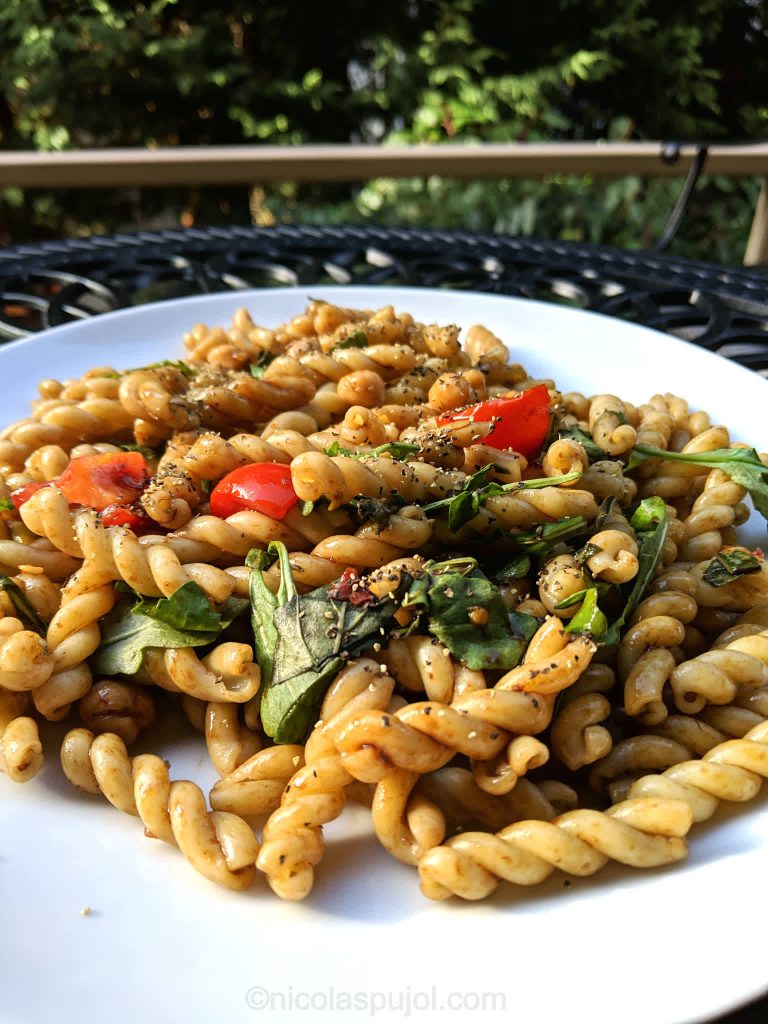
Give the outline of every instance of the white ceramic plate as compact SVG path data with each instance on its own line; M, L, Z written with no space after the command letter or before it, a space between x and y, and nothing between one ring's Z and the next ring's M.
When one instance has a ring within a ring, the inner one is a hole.
M593 879L575 880L566 888L562 874L529 891L504 887L486 904L433 903L420 896L415 870L399 865L376 847L362 809L353 809L327 829L328 849L311 896L301 905L280 903L261 880L244 896L221 890L198 876L175 850L144 838L138 821L67 787L57 765L54 727L43 773L24 787L0 777L0 1021L39 1024L53 1020L129 1024L138 1020L204 1022L404 1020L587 1020L592 1024L668 1024L706 1020L760 994L767 985L765 942L758 941L768 851L768 806L764 800L723 812L693 834L689 861L671 869L641 872L610 865ZM768 383L740 367L668 336L608 318L524 300L429 290L311 287L311 295L369 308L391 303L428 321L487 324L534 375L553 376L564 390L611 391L638 403L659 390L680 393L759 449L768 448ZM25 415L39 377L73 377L95 365L134 366L182 354L181 333L197 322L228 323L235 308L246 304L257 321L271 326L296 314L308 299L301 288L212 295L141 307L70 325L0 348L4 422ZM173 778L191 777L206 787L214 780L201 741L165 735L146 738L172 760ZM765 536L764 523L752 521L756 541Z

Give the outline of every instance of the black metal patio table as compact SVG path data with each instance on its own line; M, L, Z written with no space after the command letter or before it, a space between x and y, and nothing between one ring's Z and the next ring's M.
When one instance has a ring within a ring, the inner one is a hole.
M235 226L182 230L148 231L79 240L32 243L0 251L0 342L120 308L165 299L232 289L299 285L342 284L438 287L520 296L573 305L636 322L676 335L768 376L768 273L759 270L724 266L661 255L579 244L453 231L346 226L280 226L265 228ZM768 996L721 1019L728 1024L763 1024L768 1018Z

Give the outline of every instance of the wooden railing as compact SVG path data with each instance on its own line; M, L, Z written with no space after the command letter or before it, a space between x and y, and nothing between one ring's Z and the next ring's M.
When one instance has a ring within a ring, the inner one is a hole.
M16 151L0 153L0 187L47 188L109 188L125 186L158 187L177 185L249 184L285 180L308 182L331 181L361 181L379 176L420 177L435 175L458 178L535 178L558 174L587 174L610 177L633 175L656 177L681 177L687 175L701 148L693 144L576 142L570 143L458 144L403 146L329 145L273 146L214 146L206 147L85 149L51 153ZM711 145L706 153L706 173L739 177L768 177L768 143L749 145ZM768 262L768 192L764 184L751 227L744 263Z

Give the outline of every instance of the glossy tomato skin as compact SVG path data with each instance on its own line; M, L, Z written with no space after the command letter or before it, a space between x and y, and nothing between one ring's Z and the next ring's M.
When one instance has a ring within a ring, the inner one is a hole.
M127 527L137 534L145 533L158 527L143 511L139 511L126 505L113 504L106 507L101 513L100 519L103 526L109 527L114 526L122 526Z
M487 400L441 416L437 423L444 425L463 420L474 422L493 422L494 430L483 440L486 445L499 449L512 449L531 461L539 454L549 429L551 408L549 393L546 385L540 384L526 391L507 396Z
M240 511L250 510L259 512L279 521L299 502L293 486L289 466L277 463L255 463L237 468L225 476L212 491L210 498L211 514L224 519Z
M51 486L51 482L31 482L15 489L10 492L10 499L17 511L26 503L33 494L44 487Z
M56 482L70 504L80 504L101 512L111 505L127 505L135 501L144 490L151 477L149 465L140 452L120 451L84 456L72 460Z

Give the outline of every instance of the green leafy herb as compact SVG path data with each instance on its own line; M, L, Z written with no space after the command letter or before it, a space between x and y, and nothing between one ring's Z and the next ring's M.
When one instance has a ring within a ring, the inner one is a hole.
M587 528L587 522L584 516L564 517L554 522L539 524L530 531L507 534L510 539L527 553L536 555L540 558L546 558L556 546L584 532Z
M573 595L557 607L565 607L567 602L574 603L577 597L582 597L581 607L564 629L569 633L579 633L599 641L606 635L608 628L606 617L598 605L598 591L596 587L590 587L578 595Z
M566 609L583 602L590 588L585 587L560 601L555 605L556 609Z
M167 598L148 600L142 598L135 602L122 602L103 620L101 644L92 659L93 669L105 675L117 674L132 675L139 670L145 651L149 648L180 648L204 646L213 642L247 606L248 602L242 599L232 598L225 602L220 612L213 612L201 588L193 581L189 581Z
M359 349L369 346L369 340L367 335L363 330L359 330L351 334L335 345L334 345L330 352L334 352L340 350L356 348Z
M591 558L597 554L603 549L591 542L589 542L576 552L575 557L576 562L580 565L583 565Z
M150 369L170 367L177 369L186 377L190 379L195 377L198 372L196 368L192 367L180 360L170 360L166 359L158 362L152 363L140 369ZM127 373L133 371L124 371Z
M162 454L161 450L152 448L147 446L135 443L122 443L117 445L121 450L140 453L148 461L158 460Z
M274 663L274 654L278 639L278 634L274 619L277 608L296 595L296 591L287 560L287 552L283 545L273 541L266 552L259 549L252 549L246 559L246 564L252 569L249 580L249 592L251 608L251 619L255 642L255 651L261 674L261 684L262 696L272 682ZM267 586L263 578L263 571L271 565L275 557L280 558L281 583L277 594L273 594Z
M253 377L259 379L263 378L267 368L275 359L276 355L264 349L259 355L256 360L249 365L249 371Z
M634 578L622 612L616 620L610 624L604 638L606 644L618 643L622 627L630 619L646 588L654 576L662 556L668 528L668 517L664 501L659 497L650 497L642 500L635 508L629 520L634 531L638 547L638 572Z
M11 499L3 497L4 498L0 498L0 512L5 511L15 511L15 506Z
M222 615L213 611L208 600L199 585L193 581L188 581L176 590L170 597L148 600L142 597L133 608L134 613L147 617L181 630L190 630L198 632L218 631Z
M498 585L507 585L512 583L517 580L525 578L531 570L531 560L528 554L519 554L500 569L494 573L494 577Z
M468 577L454 572L441 574L433 578L427 593L429 632L444 644L458 660L471 669L509 669L518 665L538 625L535 617L519 613L509 613L497 588L481 573L477 571Z
M251 576L251 601L256 651L262 673L261 719L266 734L279 742L303 742L311 730L327 688L348 659L358 656L375 642L382 642L398 625L395 615L400 606L400 598L412 579L404 574L394 594L380 600L360 588L353 593L366 603L355 603L341 595L341 589L336 583L321 587L303 596L297 593L291 577L287 550L282 543L273 542L267 551L278 556L281 572L281 585L277 595L270 594L259 571L268 561L261 552L249 558L255 570Z
M590 463L598 461L608 460L613 458L597 445L590 434L577 427L573 427L565 429L559 430L557 435L562 439L569 439L579 442L583 447Z
M419 623L425 622L429 632L443 643L457 659L471 669L508 669L518 665L539 622L532 616L508 611L498 589L477 567L476 560L470 557L462 557L439 563L426 563L424 576L414 580L403 601L403 606L416 609Z
M368 450L356 451L341 446L338 441L334 441L331 445L324 450L326 455L331 457L340 456L345 456L358 459L367 459L390 454L395 460L407 461L410 456L422 450L418 445L402 442L389 442Z
M630 471L648 459L658 459L719 469L726 473L733 482L745 488L750 495L755 508L768 520L768 467L763 465L755 449L751 448L717 449L712 451L699 453L688 453L668 451L647 446L638 445L633 449L626 471Z
M7 594L13 606L17 616L27 627L44 637L48 631L44 622L29 601L21 587L12 579L4 575L0 575L0 591Z
M729 584L744 575L760 572L761 568L761 562L748 552L737 549L729 551L722 551L711 560L703 574L703 581L713 587L719 587Z
M354 521L359 524L374 524L380 529L384 529L389 525L394 509L390 506L374 498L362 496L347 503L347 507Z
M581 471L577 470L561 476L539 478L504 484L488 481L488 476L494 467L490 465L471 475L456 494L424 506L424 511L429 513L443 508L447 508L449 529L454 533L476 516L488 498L526 489L538 489L575 482L581 475Z

